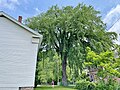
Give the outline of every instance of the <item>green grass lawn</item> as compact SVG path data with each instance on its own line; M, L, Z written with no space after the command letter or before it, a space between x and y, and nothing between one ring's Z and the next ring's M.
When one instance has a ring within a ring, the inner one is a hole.
M68 87L56 86L54 88L51 86L40 86L34 89L35 90L77 90L72 87Z

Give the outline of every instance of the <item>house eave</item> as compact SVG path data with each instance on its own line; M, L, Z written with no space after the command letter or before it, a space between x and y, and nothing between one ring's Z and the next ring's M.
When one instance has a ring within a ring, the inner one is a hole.
M35 35L33 36L36 36L42 39L42 35L36 32L23 24L19 22L15 19L4 12L2 11L0 11L0 17L4 17L8 19L18 25L26 30L31 33Z

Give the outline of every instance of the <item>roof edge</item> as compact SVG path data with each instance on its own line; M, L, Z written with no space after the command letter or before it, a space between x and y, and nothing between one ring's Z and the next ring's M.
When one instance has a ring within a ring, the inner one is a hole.
M15 23L28 31L42 39L43 36L40 34L36 32L32 29L19 22L15 19L9 15L2 11L0 11L0 16L3 16Z

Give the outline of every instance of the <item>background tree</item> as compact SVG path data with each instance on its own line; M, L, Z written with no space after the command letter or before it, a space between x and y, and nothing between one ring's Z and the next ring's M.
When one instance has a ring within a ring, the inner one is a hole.
M40 60L39 62L38 60L37 75L38 73L37 78L38 84L51 84L52 80L56 81L55 82L56 85L59 80L57 79L61 79L60 72L61 74L61 68L60 63L61 65L60 59L56 53L53 58L53 59L52 61L49 57L43 58L45 59L43 64L43 61Z
M102 52L99 54L98 54L93 51L88 47L87 48L87 52L88 50L87 54L87 58L85 64L86 66L89 70L92 69L94 70L97 69L96 73L97 73L98 78L101 77L102 77L103 81L105 78L108 79L112 77L112 78L116 77L120 77L120 71L119 73L120 67L120 58L116 58L113 56L115 56L113 51L108 51Z
M53 6L46 12L34 17L30 18L29 17L26 21L26 24L31 28L39 31L43 36L42 49L45 49L46 51L47 52L52 51L56 51L61 58L62 64L62 83L65 87L67 84L67 78L66 71L67 61L69 64L70 68L72 68L73 70L73 66L75 66L74 68L77 71L82 70L82 64L84 61L86 56L86 52L85 50L88 45L93 51L100 52L108 49L113 45L111 39L115 39L112 37L115 37L113 33L107 33L105 30L105 25L102 21L100 16L99 15L99 11L93 10L95 9L91 6L87 6L83 4L78 4L76 7L68 6L60 8L57 6ZM50 56L52 56L52 52L50 52Z

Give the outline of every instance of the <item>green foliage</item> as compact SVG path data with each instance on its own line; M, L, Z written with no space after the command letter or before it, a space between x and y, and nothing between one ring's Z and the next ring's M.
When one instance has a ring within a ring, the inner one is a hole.
M83 80L90 81L90 79L88 75L87 76L86 72L83 72L80 76L79 80Z
M83 80L76 82L76 89L81 90L96 90L95 87L96 89L96 84L95 83L84 80Z
M53 77L53 71L52 73L53 69L52 71L54 63L49 61L49 58L47 58L44 62L44 68L43 66L43 62L39 61L41 62L38 62L38 68L39 66L38 71L38 78L41 82L42 84L42 82L47 83L47 82L50 78L52 81Z
M43 61L39 61L38 64L38 68L37 69L38 73L37 78L38 76L37 80L39 81L39 85L41 83L47 83L51 84L52 79L53 80L57 82L58 77L61 78L60 74L61 70L60 63L61 65L60 59L56 54L53 58L52 62L48 56L44 61L44 64Z
M115 58L116 57L120 57L120 45L116 44L114 46L114 50L116 54Z
M98 82L96 86L96 89L94 90L120 90L120 84L111 79L110 78L107 82L103 81Z
M85 80L78 81L76 84L76 89L81 90L120 90L120 84L116 82L116 81L112 79L108 79L108 81L106 81L102 80L95 83L94 82L90 82Z
M116 34L111 32L106 32L105 30L106 26L105 25L102 21L100 16L100 12L95 10L94 9L92 6L88 6L84 4L78 4L76 7L68 6L60 8L57 6L53 6L46 12L34 17L30 18L27 19L25 23L31 28L36 30L40 30L38 32L43 35L42 49L41 50L49 53L49 57L52 57L54 53L52 52L57 52L60 57L61 57L63 67L62 74L63 72L62 77L63 83L67 81L66 75L66 71L67 61L71 70L72 69L76 75L75 74L76 78L79 74L79 70L81 73L83 69L83 64L86 59L86 47L88 46L94 51L98 53L105 51L113 47L113 43L112 40L116 39ZM96 59L96 57L94 60L96 64L98 63ZM92 63L87 63L90 64Z
M104 78L108 76L113 76L120 77L120 72L118 70L120 67L120 59L118 58L114 58L114 56L113 51L111 51L101 52L100 54L96 54L94 51L90 51L92 50L88 47L87 46L87 51L88 51L87 55L87 59L85 63L84 63L86 67L90 68L88 69L93 68L97 68L98 69L98 73L96 74L100 77L103 77Z

